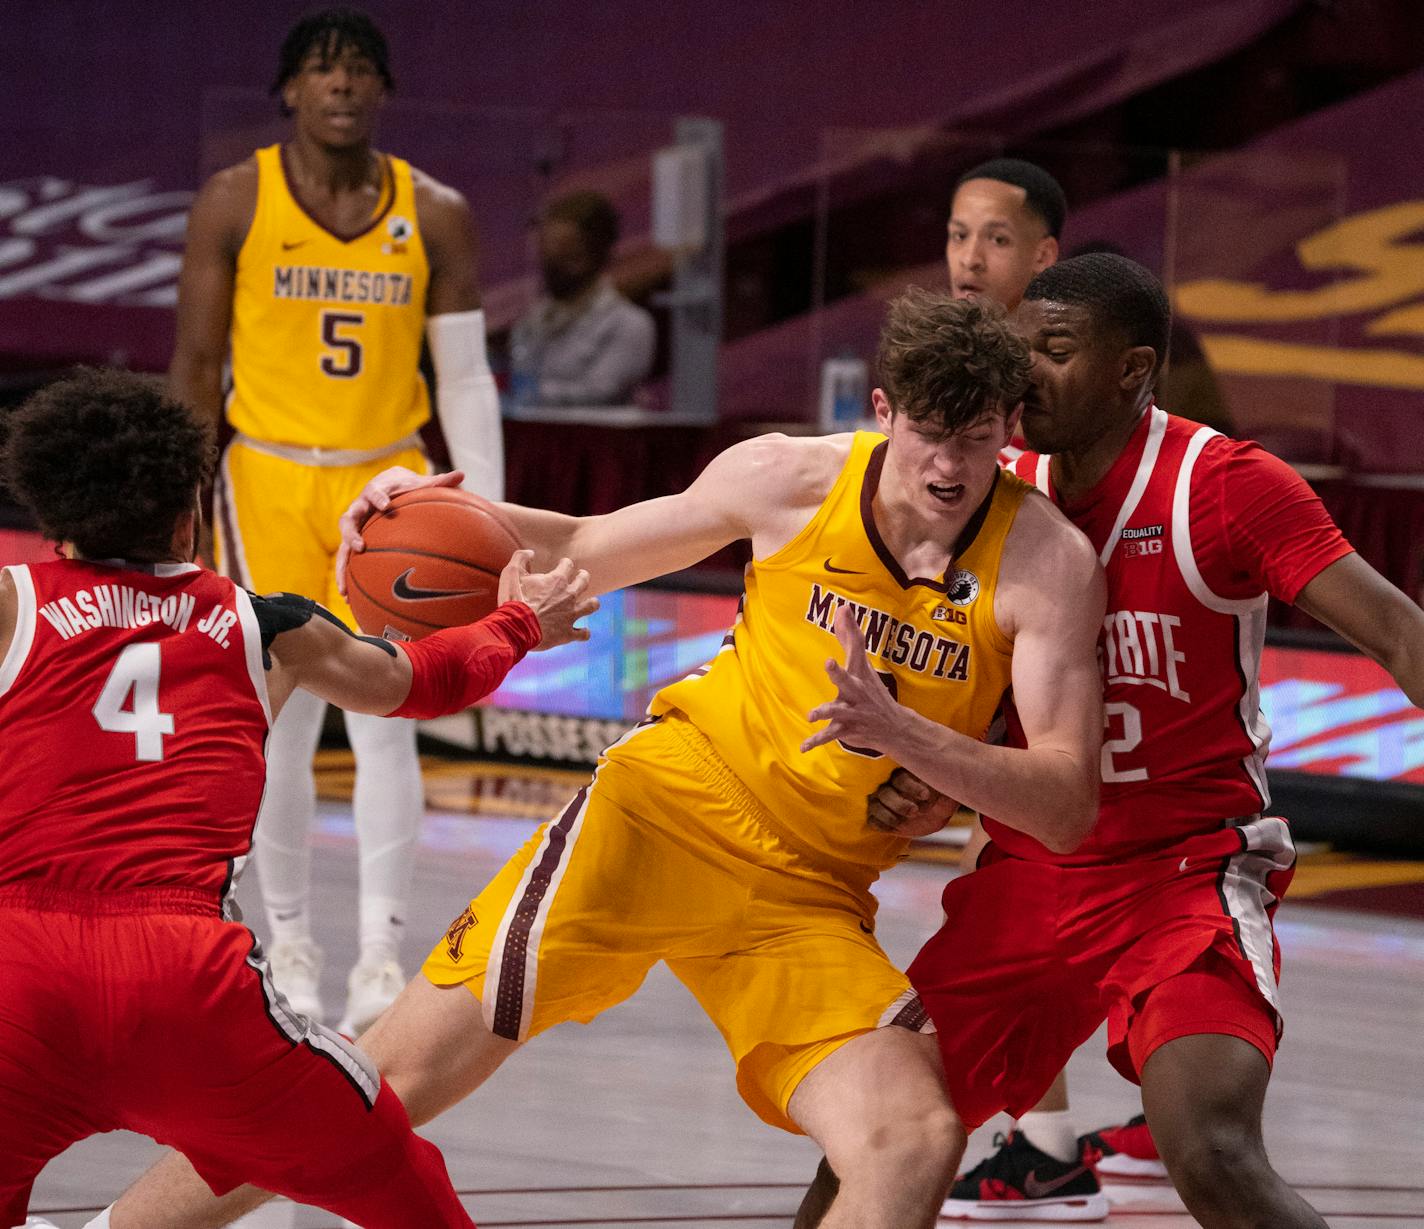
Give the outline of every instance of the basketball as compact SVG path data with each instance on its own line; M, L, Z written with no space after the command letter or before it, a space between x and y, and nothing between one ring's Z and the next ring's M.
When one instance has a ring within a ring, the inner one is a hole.
M443 628L470 623L492 612L497 605L499 576L520 543L511 525L492 503L473 493L449 486L416 490L394 497L389 508L370 517L360 529L366 548L350 557L347 572L348 601L362 630L373 635L415 640Z

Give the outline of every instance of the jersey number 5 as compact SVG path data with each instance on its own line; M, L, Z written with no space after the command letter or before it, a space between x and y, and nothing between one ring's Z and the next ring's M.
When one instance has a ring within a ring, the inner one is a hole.
M364 314L353 312L323 311L321 315L321 342L330 350L320 358L320 368L325 375L337 378L355 378L362 371L363 357L361 343L354 337L341 335L338 330L344 327L357 327L364 324Z
M133 734L135 738L135 758L139 761L160 761L164 758L163 735L175 733L174 715L158 710L158 689L160 666L160 647L152 643L129 645L121 651L92 711L100 728L108 732ZM132 706L125 708L131 694Z

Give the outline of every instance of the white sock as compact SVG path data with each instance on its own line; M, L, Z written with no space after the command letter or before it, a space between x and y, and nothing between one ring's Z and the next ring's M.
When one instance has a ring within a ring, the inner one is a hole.
M1071 1110L1050 1112L1042 1111L1031 1111L1018 1120L1019 1129L1035 1147L1061 1161L1071 1161L1079 1156L1076 1133L1073 1126Z
M83 1226L83 1229L110 1229L110 1216L113 1206L112 1204L107 1207L94 1218Z
M310 833L315 812L315 788L312 765L326 707L324 701L304 690L294 690L278 717L268 741L266 789L254 836L255 862L274 944L310 939Z
M346 713L346 729L357 762L353 806L359 850L360 878L360 962L374 964L398 958L424 811L424 796L416 743L415 721Z

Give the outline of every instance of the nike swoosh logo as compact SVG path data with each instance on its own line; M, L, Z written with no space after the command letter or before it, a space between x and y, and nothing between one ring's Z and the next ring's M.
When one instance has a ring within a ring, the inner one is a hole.
M407 601L421 601L476 595L480 590L439 590L420 588L410 585L407 578L411 576L415 569L409 568L395 579L392 585L392 593L396 598Z
M1026 1178L1024 1184L1024 1193L1031 1199L1043 1198L1060 1189L1087 1172L1086 1167L1081 1165L1049 1182L1040 1182L1037 1178L1035 1173L1030 1173Z
M825 570L829 572L850 575L864 575L864 573L859 571L839 568L833 565L828 557L824 564Z
M289 251L304 245L309 240L300 240L298 241L283 241L281 245L283 251Z

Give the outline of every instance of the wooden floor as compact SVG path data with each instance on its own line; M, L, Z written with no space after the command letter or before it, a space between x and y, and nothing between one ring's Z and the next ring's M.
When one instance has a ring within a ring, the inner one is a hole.
M481 1229L511 1226L787 1226L818 1158L812 1144L761 1125L735 1095L730 1058L686 991L660 968L636 997L588 1026L566 1025L538 1039L472 1098L428 1127ZM1312 904L1288 901L1280 912L1287 1032L1267 1106L1267 1144L1280 1171L1339 1229L1424 1226L1424 920ZM429 777L432 810L424 831L406 958L410 970L462 905L569 789L571 778L537 773L492 786L487 770L447 767ZM158 1154L151 1142L120 1132L84 1142L51 1164L37 1184L33 1206L65 1229L77 1229ZM346 972L354 956L355 849L348 807L331 799L322 803L314 908L328 961L322 978L331 1020L338 1018ZM906 962L938 920L938 896L950 868L909 862L882 880L878 936L893 958ZM1116 1122L1138 1111L1134 1090L1106 1067L1100 1036L1074 1059L1070 1078L1080 1131ZM1114 1222L1142 1229L1182 1229L1192 1223L1168 1186L1152 1183L1109 1187ZM333 1226L330 1215L280 1204L243 1223L267 1228ZM250 919L261 919L252 875L239 890ZM974 1136L970 1161L990 1150L997 1121ZM328 765L325 792L342 794L340 762Z

